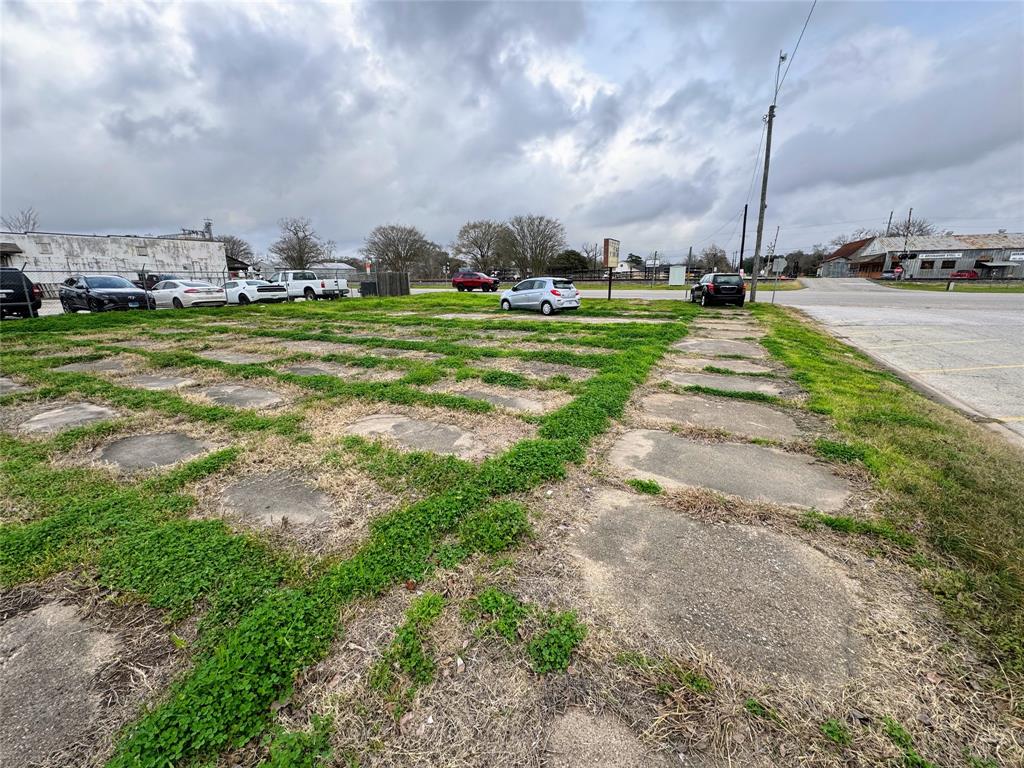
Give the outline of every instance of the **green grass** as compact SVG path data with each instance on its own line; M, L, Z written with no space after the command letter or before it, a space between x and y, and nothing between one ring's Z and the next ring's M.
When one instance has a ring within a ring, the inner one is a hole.
M442 612L445 602L443 597L436 593L426 593L415 600L407 611L405 621L399 628L394 639L381 658L371 667L368 678L370 686L384 695L387 700L399 703L401 707L395 714L399 716L414 698L416 691L433 680L436 664L425 649L426 633Z
M710 679L686 664L667 658L655 658L639 652L628 651L618 653L615 658L615 663L621 666L631 668L642 675L657 694L666 695L681 687L698 694L708 694L714 690L714 685Z
M951 410L928 401L892 375L876 368L866 357L800 321L785 309L758 304L753 310L772 330L762 343L792 371L792 378L808 392L808 409L830 417L844 441L817 445L833 458L861 460L868 464L882 493L878 509L884 522L874 524L816 515L814 520L838 529L869 533L908 547L912 535L924 549L922 580L946 611L948 617L1016 679L1024 674L1024 503L1024 460L1014 448Z
M937 765L927 760L918 753L914 745L912 735L892 717L884 717L882 725L884 734L888 737L890 741L902 751L901 765L907 768L938 768Z
M852 742L852 737L847 727L841 722L833 718L825 721L819 727L822 734L831 741L841 746L849 746Z
M954 283L954 292L961 293L1024 293L1024 281L1019 281L1015 283L975 283L957 279ZM946 291L947 280L922 282L902 281L881 281L877 280L873 281L885 287L908 290L939 291Z
M669 345L685 333L683 323L602 327L561 321L557 333L567 339L579 338L596 353L515 351L518 358L589 366L596 374L584 383L548 381L576 396L567 406L537 419L537 435L477 465L428 454L400 454L357 439L341 441L325 453L324 463L350 463L417 499L373 521L365 542L351 557L307 561L271 548L258 538L234 534L217 521L189 520L194 499L182 492L189 483L229 467L238 451L232 448L139 483L117 483L101 472L51 466L48 458L84 439L113 433L123 424L84 430L42 444L2 437L2 498L25 513L25 521L0 528L0 576L6 584L22 583L74 567L89 569L107 588L163 609L170 620L192 616L201 623L192 665L123 733L109 765L119 768L195 764L244 745L273 729L273 702L287 699L301 670L324 656L338 632L338 610L350 600L373 597L406 580L422 581L432 570L478 551L490 556L514 546L530 533L525 508L504 498L564 477L569 463L583 461L587 445L621 414L632 392ZM479 311L493 298L455 295L176 313L148 313L45 318L17 326L10 344L26 343L41 351L67 349L70 338L101 329L143 339L166 324L189 329L172 337L194 349L217 344L220 334L246 331L212 325L210 319L244 317L252 326L251 335L268 339L299 338L353 342L352 331L416 325L434 334L430 342L363 340L364 344L436 351L447 357L431 365L357 355L327 357L359 365L396 367L406 372L405 382L345 383L326 377L294 377L265 365L234 366L189 356L185 362L244 378L276 378L303 387L311 396L291 414L272 416L195 405L172 393L138 392L96 376L51 371L63 360L2 354L0 368L37 382L44 397L74 394L118 405L131 413L157 412L220 424L237 431L277 431L297 441L309 441L301 423L306 403L351 399L489 410L489 403L423 392L410 385L431 382L479 357L505 355L456 343L497 326L488 322L385 315L395 309ZM538 673L564 670L586 631L571 612L526 606L511 599L490 619L519 645L517 615L529 628L521 646L524 658ZM652 302L636 306L611 301L584 311L595 316L614 315L623 308L685 322L696 309L677 302ZM303 735L278 735L271 750L272 765L322 757ZM393 671L404 681L424 677L429 666L410 643L395 649ZM518 321L523 336L553 333L548 320ZM155 352L139 356L155 367L181 364L182 356ZM495 375L501 384L525 386L526 379ZM306 322L285 327L278 321L298 317Z
M662 494L663 490L659 483L653 480L635 478L627 480L627 484L640 493L652 495Z

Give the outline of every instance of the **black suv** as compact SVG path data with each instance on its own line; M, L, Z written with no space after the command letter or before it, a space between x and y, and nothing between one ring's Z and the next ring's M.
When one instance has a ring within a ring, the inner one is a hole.
M737 273L708 273L701 277L699 282L691 288L690 297L691 302L700 302L701 306L709 306L715 303L734 303L738 306L742 307L744 303L746 287L741 275Z
M39 286L31 282L27 276L19 269L11 267L1 267L0 272L0 317L8 315L15 315L23 317L36 317L42 303L42 291Z
M107 275L77 275L64 280L59 289L59 298L65 313L71 313L81 310L96 312L112 310L147 309L155 309L156 305L152 295L122 277Z

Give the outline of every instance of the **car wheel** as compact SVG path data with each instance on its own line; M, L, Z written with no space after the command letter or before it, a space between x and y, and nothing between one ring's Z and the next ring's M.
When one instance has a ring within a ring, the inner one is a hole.
M315 292L312 288L306 288L304 292L304 296L307 301L312 301L317 298Z
M456 288L458 292L462 292L464 291L464 287L460 285L457 285Z
M709 302L706 294L702 294L700 300L700 305L703 307L708 307L711 303Z
M63 312L67 314L71 314L75 312L68 304L66 300L62 296L60 300Z
M740 299L737 303L736 306L739 307L743 307L744 305L744 299Z
M504 298L501 302L501 309L505 311L510 311L512 308L510 301Z
M102 311L102 307L99 302L93 299L87 299L87 305L90 312L98 312Z
M251 303L250 300L246 294L243 293L238 295L238 303L241 305L247 305Z
M548 316L552 315L554 312L554 307L550 302L544 301L541 306L541 311L543 315Z
M172 301L172 304L175 309L183 309L184 306L180 299L175 296Z

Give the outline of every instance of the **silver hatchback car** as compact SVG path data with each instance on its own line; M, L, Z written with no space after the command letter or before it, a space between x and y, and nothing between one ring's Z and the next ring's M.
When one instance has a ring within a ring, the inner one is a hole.
M503 310L522 309L538 310L545 315L550 315L558 311L579 309L581 301L580 295L570 279L552 277L534 277L522 281L501 294L500 304Z

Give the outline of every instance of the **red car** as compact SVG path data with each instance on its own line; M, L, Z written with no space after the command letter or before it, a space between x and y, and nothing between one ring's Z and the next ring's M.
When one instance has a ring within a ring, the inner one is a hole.
M977 271L973 270L958 270L951 273L950 278L953 279L961 279L974 280L979 279L979 275Z
M478 288L485 292L496 292L501 281L478 272L461 272L454 275L452 279L452 286L459 291L471 291L475 288Z

